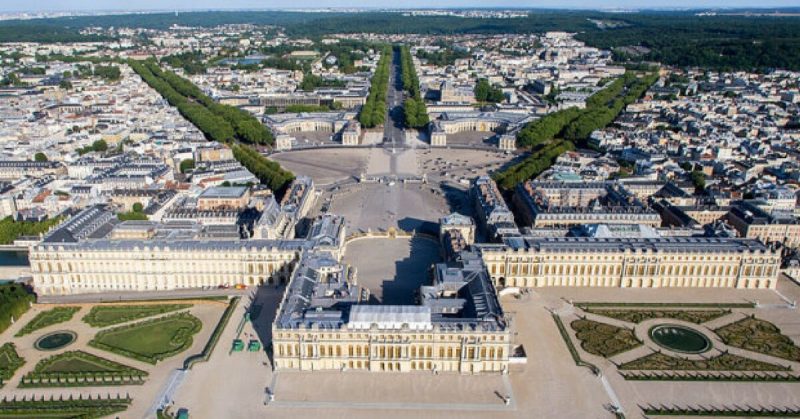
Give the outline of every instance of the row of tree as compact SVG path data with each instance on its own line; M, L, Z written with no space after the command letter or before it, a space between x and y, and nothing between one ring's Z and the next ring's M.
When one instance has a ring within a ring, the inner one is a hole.
M573 107L549 114L536 121L527 124L517 135L517 146L531 147L532 153L521 162L502 171L496 172L493 176L495 180L502 188L509 189L521 182L537 176L551 166L559 155L574 148L576 143L584 143L591 133L612 123L625 106L639 99L658 78L658 72L643 73L628 71L621 77L608 84L604 88L588 98L584 109Z
M408 97L404 102L404 118L407 126L413 128L424 128L429 122L429 118L424 100L421 96L419 80L417 75L412 56L408 47L404 45L395 47L399 52L401 60L401 78L404 90L408 93Z
M641 97L646 91L657 79L657 73L647 73L641 75L633 71L628 72L588 98L585 109L581 109L573 107L554 112L528 124L517 134L517 146L534 147L547 142L560 135L572 141L585 141L593 131L609 125L626 106Z
M359 116L359 121L364 127L369 128L375 127L383 124L385 120L386 96L388 88L390 65L391 50L388 46L384 46L376 70L372 77L369 94L365 103L362 107Z
M263 183L268 185L277 195L281 195L288 185L295 178L292 173L281 168L278 163L265 157L256 150L246 145L236 144L232 146L233 156L255 176Z
M182 115L194 124L210 139L221 142L228 142L236 140L246 143L271 145L274 140L271 132L260 122L248 112L232 106L219 104L202 92L196 85L172 72L162 70L155 61L151 60L140 62L131 60L129 64L147 83L161 94L171 105L176 107Z
M58 217L42 221L16 221L10 216L0 220L0 244L11 244L20 237L25 236L37 236L48 231L52 227L58 224L63 219Z
M566 140L558 140L544 146L531 154L518 164L514 165L503 171L495 172L493 177L500 187L507 189L511 189L519 183L537 176L541 173L549 168L562 153L573 150L575 145L571 142Z
M186 118L196 126L211 140L230 144L235 158L241 164L262 182L278 193L294 178L293 174L281 168L279 164L264 157L259 152L243 143L254 144L273 144L273 137L270 131L254 117L245 111L231 106L218 104L205 94L195 85L171 72L162 70L154 61L149 60L144 62L131 61L130 65L147 83L157 91Z

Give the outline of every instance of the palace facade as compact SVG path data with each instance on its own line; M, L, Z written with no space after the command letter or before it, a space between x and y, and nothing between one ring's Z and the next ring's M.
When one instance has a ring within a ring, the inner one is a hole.
M501 244L483 244L477 245L496 287L534 287L557 286L645 288L674 287L702 287L752 289L775 288L779 275L780 255L754 239L742 239L693 237L669 238L618 238L561 237L557 238L512 238Z

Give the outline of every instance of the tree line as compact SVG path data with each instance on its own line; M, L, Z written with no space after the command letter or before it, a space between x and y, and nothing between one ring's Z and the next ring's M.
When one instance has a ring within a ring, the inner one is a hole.
M248 112L232 106L219 104L205 94L194 84L170 71L162 70L156 62L152 60L141 62L130 60L129 64L146 82L163 96L171 105L176 107L181 114L194 124L210 139L225 143L235 140L251 144L271 145L274 139L270 131L260 122Z
M789 16L695 16L692 10L670 12L646 10L633 14L608 13L593 11L539 10L525 17L513 19L469 18L442 16L404 16L400 13L386 12L341 13L263 12L202 12L137 14L14 20L0 21L0 42L72 42L105 40L109 37L81 34L79 29L90 27L128 27L166 29L173 25L200 27L213 27L225 24L281 25L285 27L287 33L294 36L315 37L335 33L344 33L481 34L536 33L557 30L577 33L576 37L591 46L609 49L630 46L644 46L651 51L642 56L631 55L620 50L616 53L618 59L653 60L672 65L709 67L714 69L745 70L779 68L800 71L800 19ZM591 21L612 22L613 26L600 27Z
M424 128L429 122L429 118L424 100L421 96L419 80L416 72L412 56L407 45L395 46L395 50L400 54L401 64L401 80L403 85L403 89L408 93L408 98L406 98L403 105L405 122L408 127L415 128Z
M575 149L575 144L584 144L592 132L612 123L625 106L639 99L658 78L658 72L641 73L633 71L628 71L622 76L588 98L584 109L572 107L549 114L526 125L517 135L517 146L531 148L532 153L521 162L493 175L494 180L503 188L509 189L521 182L537 176L551 166L560 154Z
M383 124L385 120L386 96L388 88L391 54L390 47L384 46L375 72L372 77L368 96L366 101L360 111L358 118L363 127L370 128L375 127Z
M16 221L10 216L0 220L0 244L6 245L11 244L20 237L27 236L36 236L48 232L50 228L61 222L64 218L57 217L42 221Z
M231 146L235 158L263 183L268 185L277 195L281 195L291 181L295 178L292 173L281 168L277 162L267 159L257 151L251 147L241 144L235 144Z
M283 169L275 162L268 159L246 144L261 145L272 145L274 141L272 134L263 124L247 112L229 105L222 105L215 102L191 82L171 72L162 70L152 59L141 62L130 60L129 64L148 84L158 92L188 120L192 123L210 140L231 145L235 159L262 182L266 184L278 194L294 178L291 173Z

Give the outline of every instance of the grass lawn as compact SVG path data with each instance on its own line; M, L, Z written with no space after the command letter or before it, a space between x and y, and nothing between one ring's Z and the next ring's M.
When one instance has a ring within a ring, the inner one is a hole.
M68 307L58 307L45 311L39 313L16 334L17 337L26 335L41 329L52 325L69 321L80 308L81 307L66 306Z
M152 304L148 305L106 305L94 306L90 311L82 320L93 327L103 327L127 322L192 307L192 304Z
M187 313L179 313L172 315L101 331L95 337L89 344L95 347L154 364L158 361L175 355L189 348L192 343L192 336L201 330L202 324L199 319Z

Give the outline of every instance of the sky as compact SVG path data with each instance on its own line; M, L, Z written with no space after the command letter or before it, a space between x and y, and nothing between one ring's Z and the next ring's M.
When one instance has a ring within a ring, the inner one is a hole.
M79 11L118 10L161 10L246 9L303 8L336 7L364 7L387 8L403 7L410 8L418 7L433 8L476 7L511 7L597 9L632 8L712 8L723 7L732 8L741 7L760 8L799 7L800 3L796 0L537 0L447 0L433 2L429 0L407 0L400 2L393 0L226 0L60 0L0 0L0 11L5 12Z

